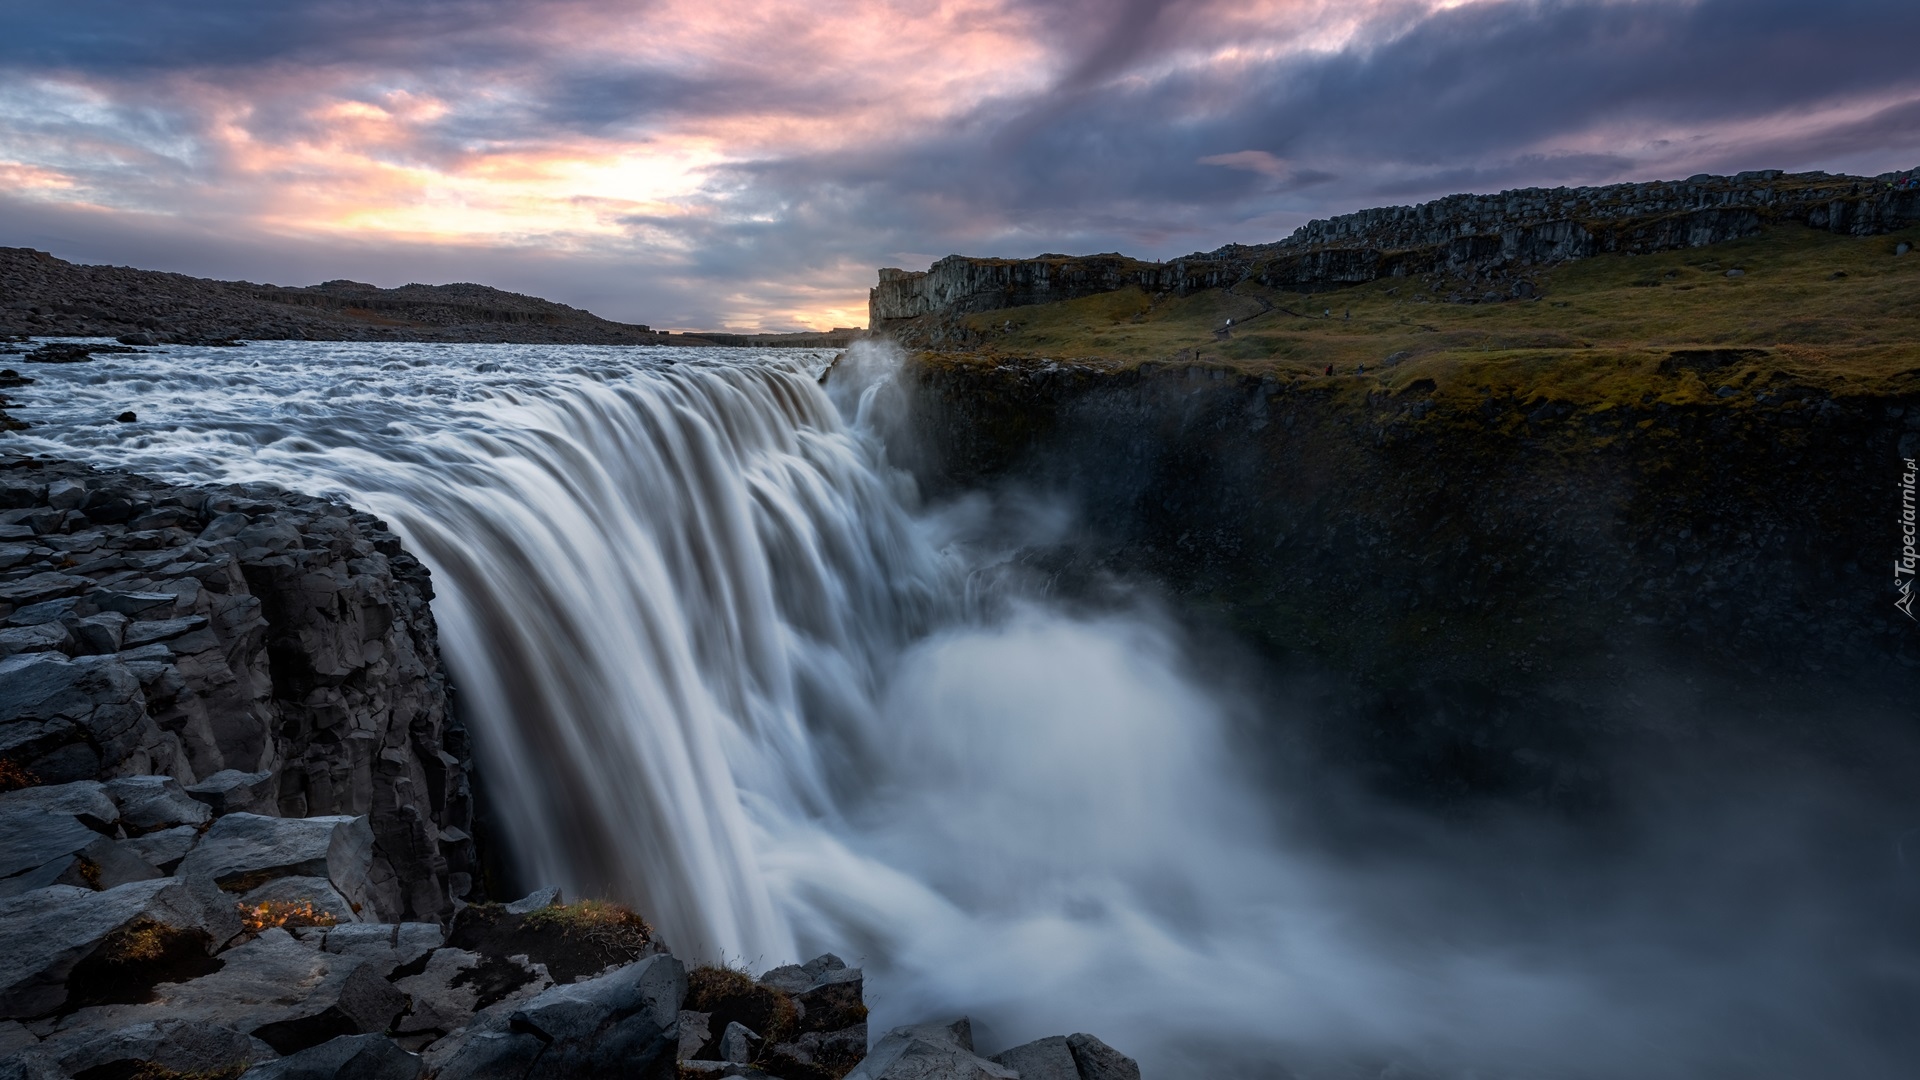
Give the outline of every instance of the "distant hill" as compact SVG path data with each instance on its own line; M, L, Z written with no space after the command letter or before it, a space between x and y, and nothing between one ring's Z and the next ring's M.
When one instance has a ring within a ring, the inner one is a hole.
M0 332L46 336L137 336L157 342L247 339L373 340L607 344L703 344L698 338L657 333L645 325L613 322L574 307L476 284L408 285L390 290L343 279L303 288L212 280L133 268L74 264L29 248L0 248Z

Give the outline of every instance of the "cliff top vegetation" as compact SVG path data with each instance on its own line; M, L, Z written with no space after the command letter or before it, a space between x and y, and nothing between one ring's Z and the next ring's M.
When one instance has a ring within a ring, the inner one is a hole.
M947 359L1069 361L1119 370L1157 363L1176 363L1305 381L1336 373L1328 388L1353 394L1431 386L1446 391L1519 391L1594 408L1625 405L1706 403L1781 377L1824 385L1831 392L1884 393L1910 390L1920 373L1920 251L1920 228L1862 239L1784 223L1753 237L1700 248L1649 255L1604 255L1527 272L1523 284L1531 299L1486 295L1472 280L1441 274L1378 280L1344 289L1302 295L1248 282L1159 298L1135 287L1056 303L990 311L961 318L969 343Z

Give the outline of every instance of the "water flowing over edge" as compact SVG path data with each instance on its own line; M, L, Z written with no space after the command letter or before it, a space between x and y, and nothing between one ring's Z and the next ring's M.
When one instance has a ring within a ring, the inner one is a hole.
M1076 615L1024 586L1001 541L981 540L977 503L924 509L882 446L895 358L858 349L821 390L819 355L609 365L599 350L334 347L324 376L272 368L292 347L189 366L136 357L73 373L39 447L186 478L263 479L338 493L388 516L435 571L445 644L514 856L528 879L633 902L682 954L764 966L830 947L872 968L876 1025L967 1009L999 1043L1071 1028L1103 1031L1161 1069L1260 1067L1278 1053L1338 1075L1385 1075L1395 1061L1490 1064L1496 1075L1687 1075L1734 1060L1757 1076L1825 1041L1845 1060L1836 1074L1878 1075L1871 1048L1842 1053L1829 1013L1796 997L1730 993L1741 964L1681 968L1664 992L1632 1001L1644 971L1458 937L1474 921L1424 909L1448 897L1417 876L1355 876L1287 847L1274 795L1245 782L1229 727L1236 704L1182 665L1179 633L1146 602ZM128 394L141 394L145 433L129 434L89 418ZM1789 1029L1745 1048L1717 1046L1713 1032L1748 1027L1760 1015ZM1631 942L1635 925L1599 928Z

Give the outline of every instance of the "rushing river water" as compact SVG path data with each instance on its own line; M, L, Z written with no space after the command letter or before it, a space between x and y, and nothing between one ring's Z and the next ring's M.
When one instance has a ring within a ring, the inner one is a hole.
M1244 703L1191 671L1180 632L1145 601L1070 608L1034 589L1009 557L1017 539L981 528L987 495L929 509L885 458L891 359L863 349L820 384L830 353L565 347L270 343L238 349L178 349L32 369L21 447L190 480L266 480L350 500L389 519L434 571L443 646L477 743L486 787L524 881L627 900L683 955L767 967L830 949L868 967L875 1026L972 1012L987 1049L1047 1034L1089 1030L1142 1059L1152 1076L1280 1075L1279 1061L1311 1076L1897 1076L1878 1027L1849 1025L1863 1003L1845 933L1698 940L1699 925L1747 926L1740 914L1660 911L1666 892L1619 904L1595 886L1591 921L1542 920L1527 882L1508 922L1501 867L1484 887L1380 863L1342 864L1289 842L1286 823L1303 809L1255 778L1257 756L1235 734Z

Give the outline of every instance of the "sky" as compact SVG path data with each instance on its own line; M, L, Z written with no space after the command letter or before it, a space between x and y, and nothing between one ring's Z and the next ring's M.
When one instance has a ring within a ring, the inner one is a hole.
M1180 0L339 0L0 0L0 245L42 248L64 258L293 285L344 277L386 285L476 280L661 328L767 330L866 325L866 293L881 265L918 269L949 253L1002 256L1119 251L1148 259L1278 239L1311 218L1459 192L1661 179L1762 168L1875 174L1920 165L1920 4L1904 0Z

